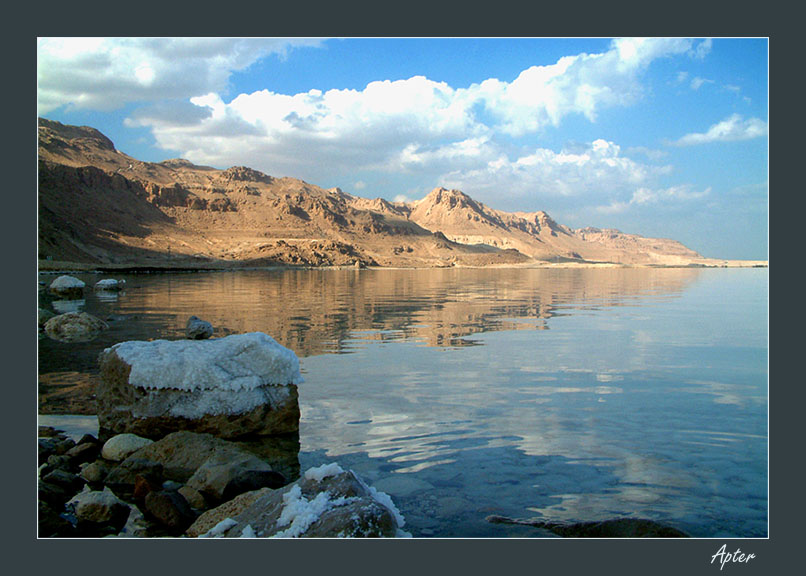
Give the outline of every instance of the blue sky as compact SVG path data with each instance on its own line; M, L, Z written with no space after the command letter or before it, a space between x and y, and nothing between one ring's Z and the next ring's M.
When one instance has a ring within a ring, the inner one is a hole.
M326 188L337 186L354 195L401 200L418 200L435 186L457 188L492 207L510 211L545 210L558 221L575 228L590 226L676 239L704 255L717 258L768 259L768 43L767 39L607 38L348 39L257 38L40 38L38 42L38 114L53 120L96 127L112 139L119 150L146 161L179 157L221 168L243 164L275 176L293 176Z

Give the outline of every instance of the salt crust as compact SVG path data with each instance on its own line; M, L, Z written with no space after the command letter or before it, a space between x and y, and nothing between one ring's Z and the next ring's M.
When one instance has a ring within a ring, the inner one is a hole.
M132 367L129 377L129 384L146 389L209 390L227 390L234 391L251 390L268 385L301 384L303 380L299 368L299 360L294 352L282 346L261 331L206 340L178 340L132 341L120 343L106 350L114 350L121 359Z

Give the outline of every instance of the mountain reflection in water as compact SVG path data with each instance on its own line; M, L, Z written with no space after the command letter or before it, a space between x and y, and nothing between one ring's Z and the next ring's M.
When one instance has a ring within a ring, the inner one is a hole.
M39 338L40 414L93 414L91 390L98 373L97 354L118 341L183 337L186 319L193 314L214 324L216 337L262 330L300 355L305 383L300 386L300 468L336 461L351 468L394 498L415 536L549 536L538 528L489 524L488 514L579 522L622 516L646 517L671 524L695 536L765 536L767 532L766 310L768 277L767 270L612 269L273 270L180 274L111 275L126 280L126 290L115 298L101 298L88 289L81 309L108 321L110 328L92 342L67 344ZM109 275L75 274L89 286ZM51 308L52 298L41 292L40 307Z

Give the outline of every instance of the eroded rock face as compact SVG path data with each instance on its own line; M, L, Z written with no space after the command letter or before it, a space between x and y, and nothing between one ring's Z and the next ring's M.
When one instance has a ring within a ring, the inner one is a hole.
M401 529L405 522L389 497L368 486L351 471L345 471L335 464L308 470L297 482L277 490L265 488L243 494L217 508L205 512L188 528L186 535L193 537L384 537L407 536Z
M131 433L150 438L159 438L174 431L185 430L211 434L228 439L293 433L299 430L299 408L296 384L302 382L297 356L263 333L250 333L209 340L193 340L138 342L125 342L106 349L100 356L102 381L97 390L98 414L100 427L104 434Z
M44 324L45 332L52 339L64 342L82 342L89 341L95 338L103 331L108 329L108 325L103 321L85 312L68 312L51 318Z

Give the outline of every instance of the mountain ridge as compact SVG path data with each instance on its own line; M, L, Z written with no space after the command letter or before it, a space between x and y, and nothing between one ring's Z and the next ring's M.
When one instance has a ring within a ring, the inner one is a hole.
M588 227L575 230L556 222L544 211L509 213L490 208L461 191L436 187L421 200L407 203L353 196L337 188L325 189L296 178L273 176L246 166L234 166L223 170L176 158L154 163L140 161L116 149L113 142L96 128L71 126L39 118L39 260L66 261L95 265L212 267L289 265L306 266L383 266L405 267L535 265L563 262L633 265L702 265L708 261L675 240L651 238Z

